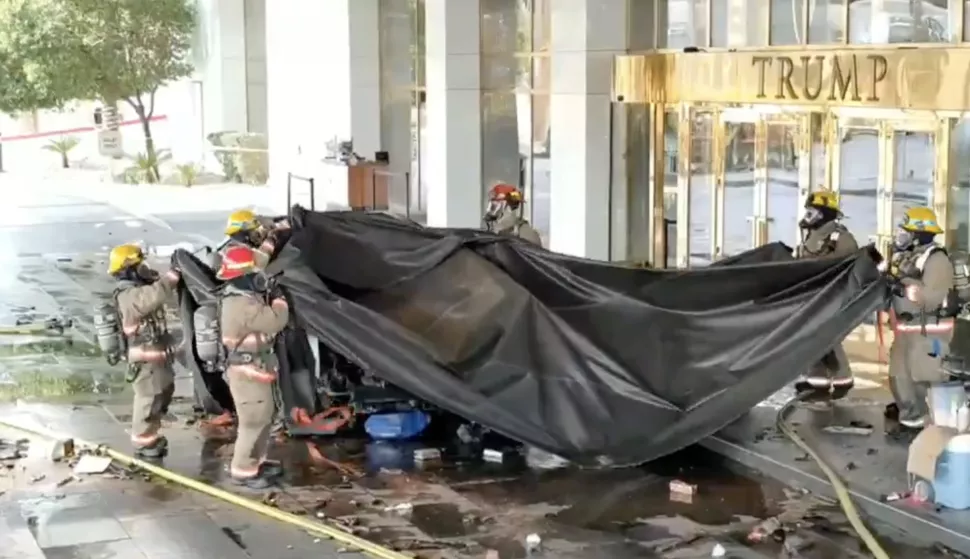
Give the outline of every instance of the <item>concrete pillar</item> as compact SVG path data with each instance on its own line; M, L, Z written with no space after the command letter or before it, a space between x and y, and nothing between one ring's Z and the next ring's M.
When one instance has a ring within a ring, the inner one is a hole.
M378 0L287 0L287 2L266 2L266 18L268 122L271 182L280 187L280 195L285 197L285 186L288 172L316 178L318 208L347 206L347 169L325 163L328 142L353 140L355 152L369 160L380 147L380 80ZM294 191L294 202L308 204L306 185L300 184Z
M480 227L483 208L481 144L480 7L478 0L426 0L426 49L427 125L426 141L421 147L427 151L428 226Z
M200 23L202 36L200 41L204 51L201 73L203 88L203 129L206 134L224 131L247 131L248 125L246 59L246 21L245 0L200 0Z
M614 177L611 168L611 77L613 56L626 52L626 0L561 0L553 3L552 23L551 138L552 149L550 249L557 252L604 260L610 259L611 183Z
M245 0L246 68L247 120L248 132L267 134L267 128L266 21L266 0Z

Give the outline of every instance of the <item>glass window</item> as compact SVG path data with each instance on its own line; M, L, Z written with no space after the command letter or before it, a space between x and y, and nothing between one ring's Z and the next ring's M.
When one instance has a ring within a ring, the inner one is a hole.
M809 2L808 9L808 20L809 24L808 35L809 44L835 44L843 42L845 18L845 9L843 0L814 0Z
M423 187L422 162L424 153L421 149L424 132L423 118L424 108L424 0L385 0L380 3L379 19L381 82L381 148L390 154L390 165L382 172L386 173L390 211L422 223L426 220L426 191Z
M954 170L955 187L949 190L947 218L947 248L953 251L970 252L970 119L964 118L956 122L951 137L950 160Z
M482 62L482 201L486 198L488 190L498 183L512 184L522 189L526 201L525 214L539 232L547 247L550 220L551 168L549 160L550 102L549 91L551 65L549 56L551 19L551 0L481 0Z
M692 46L707 46L708 0L669 0L667 5L666 24L666 48L679 49Z
M880 3L869 0L849 0L849 42L856 44L927 43L947 42L951 40L951 30L948 0L884 0Z
M764 46L768 44L769 7L770 2L766 0L711 0L711 47L745 47Z
M807 41L805 26L805 16L806 0L771 0L770 25L770 44L775 45L793 45L802 44Z

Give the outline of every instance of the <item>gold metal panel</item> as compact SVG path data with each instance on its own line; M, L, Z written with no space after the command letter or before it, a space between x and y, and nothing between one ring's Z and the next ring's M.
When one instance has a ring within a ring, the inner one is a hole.
M725 233L724 229L725 217L724 207L725 201L725 178L726 164L725 160L727 140L727 124L723 119L721 111L715 109L712 118L714 125L714 137L712 153L714 160L714 184L710 215L712 216L711 229L712 233L711 238L712 245L711 250L712 260L716 261L722 258L725 244Z
M651 121L652 129L651 141L652 151L652 166L651 202L652 236L653 242L648 257L653 266L666 268L668 260L667 249L667 228L665 220L665 201L664 196L666 171L665 152L665 134L667 113L663 105L657 104L652 107Z
M763 103L820 107L834 106L961 111L970 110L970 48L922 46L918 48L883 48L819 49L805 47L759 51L680 53L659 53L615 57L613 94L616 101L642 103Z
M879 163L877 181L877 231L874 238L864 240L864 242L875 242L878 249L882 254L888 254L893 234L892 212L893 208L892 189L895 171L895 154L894 131L887 121L879 124L879 134L878 155Z

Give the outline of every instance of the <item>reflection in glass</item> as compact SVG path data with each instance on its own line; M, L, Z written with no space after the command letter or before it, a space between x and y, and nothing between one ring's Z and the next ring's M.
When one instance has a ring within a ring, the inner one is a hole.
M818 113L811 114L811 150L810 154L811 162L810 168L809 187L811 191L827 189L832 185L825 185L827 158L826 160L825 127L825 115Z
M795 225L797 221L801 203L798 198L798 155L796 149L795 135L798 131L795 125L769 125L767 132L767 183L766 188L768 219L768 242L780 241L795 249L798 243Z
M531 222L539 233L547 247L549 242L551 210L551 183L550 136L551 129L550 122L550 96L546 94L533 94L531 98L531 146L523 148L521 152L523 157L531 161L531 192L526 192L527 205L526 210L531 212ZM531 154L527 150L531 149ZM522 126L520 122L520 131Z
M885 187L878 184L879 152L877 130L867 128L842 128L840 132L840 202L846 225L861 246L877 240L879 203L877 194Z
M708 0L669 0L667 7L667 13L666 48L680 49L691 46L706 46L707 32ZM645 5L649 5L649 2L641 2Z
M767 45L768 15L770 2L763 0L752 1L744 0L711 0L711 47L736 47L763 46Z
M678 147L678 136L679 124L678 115L673 112L668 112L665 117L664 150L664 167L662 171L664 175L664 218L666 225L666 267L675 268L678 264L677 242L678 232L677 214L678 198L676 192L677 185Z
M902 222L906 209L913 207L933 207L933 189L935 162L935 149L933 135L927 132L915 132L897 131L894 136L895 171L893 175L892 208L892 218L891 225L894 226Z
M529 117L518 110L516 93L512 91L502 92L492 91L482 93L482 177L483 185L482 200L486 198L488 191L495 185L501 183L511 184L521 187L525 186L523 160L521 156L518 117ZM530 121L525 130L532 130Z
M855 44L926 43L949 42L951 34L948 10L948 0L849 0L849 42Z
M627 182L627 261L642 262L648 260L650 253L650 216L652 212L650 201L650 174L651 152L650 140L652 128L650 116L651 107L647 104L630 104L625 107L627 135L626 160Z
M387 176L390 211L420 222L426 221L426 191L423 187L422 160L426 152L420 149L423 136L423 92L419 91L422 85L425 49L423 39L424 1L389 0L380 4L379 19L381 74L381 143L391 156Z
M953 174L955 186L951 186L948 196L947 248L956 251L970 252L970 119L964 118L957 121L951 135L951 148L950 164L953 168Z
M753 232L755 209L755 124L727 122L726 126L724 159L725 163L723 221L720 225L724 228L724 245L719 256L732 256L755 247Z
M805 12L804 12L806 0L771 0L770 25L770 41L772 45L792 45L801 44L806 41L804 28Z
M844 16L845 10L843 0L810 0L808 5L809 37L809 44L826 44L841 43L844 35Z
M693 267L710 265L713 261L712 247L713 241L713 217L711 213L714 190L715 171L714 160L714 126L712 115L708 113L695 114L692 120L689 187L690 221L687 225L688 229L690 257L689 266Z

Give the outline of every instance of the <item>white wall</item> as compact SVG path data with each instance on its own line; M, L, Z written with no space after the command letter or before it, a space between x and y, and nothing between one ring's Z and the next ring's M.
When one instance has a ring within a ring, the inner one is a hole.
M268 104L268 128L270 147L271 183L279 186L277 204L285 207L285 187L288 171L316 178L318 207L326 205L347 206L346 170L325 163L326 144L334 139L353 140L356 152L368 158L380 149L380 118L378 0L288 0L284 2L267 3L266 22ZM294 202L308 203L308 196L294 197Z

